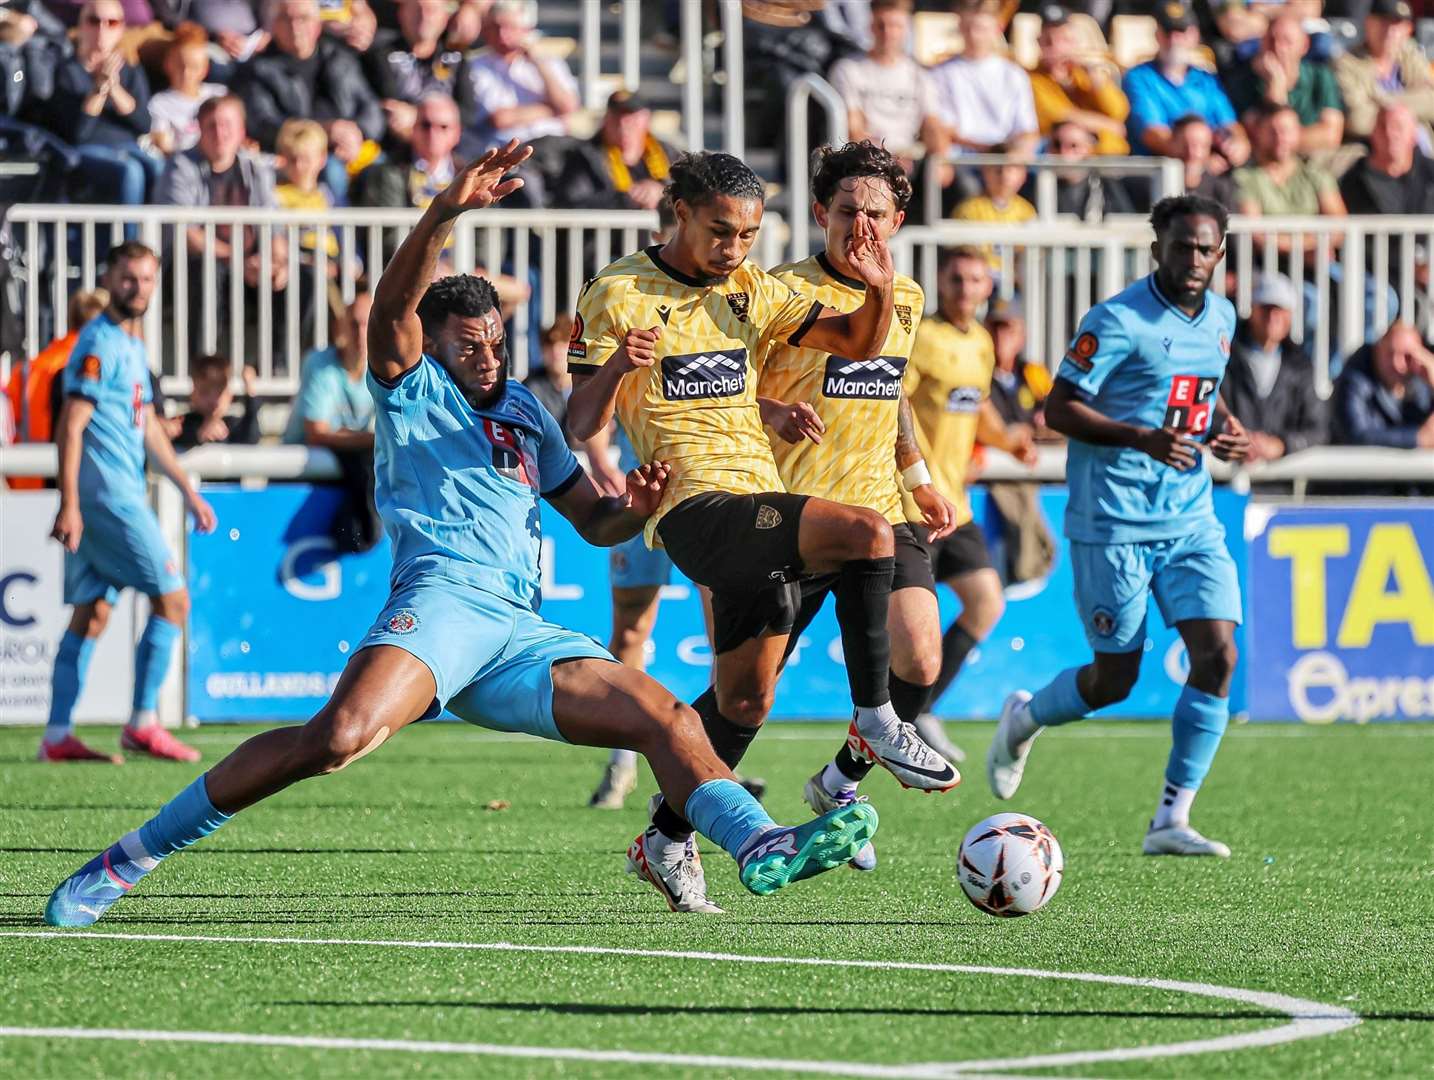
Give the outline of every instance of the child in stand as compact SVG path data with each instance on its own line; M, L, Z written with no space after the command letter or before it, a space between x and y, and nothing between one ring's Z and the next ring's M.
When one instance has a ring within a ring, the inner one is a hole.
M259 441L258 402L255 392L257 373L253 367L245 365L243 369L244 394L241 402L242 414L236 417L229 414L235 398L231 387L232 365L228 357L210 354L198 357L190 365L191 384L190 411L177 419L177 433L172 437L175 449L184 450L212 442L253 446Z
M276 139L277 163L281 182L276 185L275 196L281 209L312 211L316 219L323 217L332 207L332 200L320 182L328 158L329 142L323 126L313 120L291 119L284 122ZM322 242L318 227L305 227L300 234L301 265L313 266L320 242L324 243L327 254L329 277L337 276L339 249L337 237L327 227L322 230Z
M168 157L195 147L199 134L197 114L203 101L225 94L225 86L204 82L210 71L207 36L203 28L196 23L184 22L177 27L165 53L163 65L169 88L152 96L149 103L151 122L150 138L155 148Z

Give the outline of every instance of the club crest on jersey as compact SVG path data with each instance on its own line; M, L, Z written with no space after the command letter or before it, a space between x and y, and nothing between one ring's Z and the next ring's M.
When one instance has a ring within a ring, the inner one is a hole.
M1080 334L1067 352L1066 359L1083 372L1090 372L1093 367L1093 358L1099 347L1098 338L1093 333L1085 332Z
M1100 636L1109 636L1115 630L1115 620L1113 615L1107 608L1097 608L1092 614L1092 626Z
M912 315L912 307L909 305L895 304L894 310L902 329L908 333L912 331L913 320Z
M582 338L585 326L584 321L580 313L575 313L567 351L567 355L571 358L582 360L586 360L586 348Z
M82 378L94 380L100 378L102 369L102 364L100 359L97 355L89 354L83 358L81 366L81 374Z
M1214 398L1218 383L1217 378L1192 375L1177 375L1172 378L1163 426L1181 432L1194 435L1203 434L1209 430Z
M776 508L766 504L761 504L758 508L755 520L755 527L760 530L765 530L774 528L782 522L782 516Z
M1231 355L1231 344L1227 334L1221 333L1219 340L1219 347L1222 354L1227 358Z
M393 614L389 619L386 625L388 632L396 634L408 634L414 632L419 624L419 618L416 612L410 609L401 609Z
M734 314L739 321L745 323L748 317L750 302L749 294L745 292L726 293L726 299Z
M746 389L747 351L743 348L662 357L661 370L663 396L669 401L740 396Z
M946 406L946 412L973 413L979 411L983 395L980 387L968 386L954 388L949 394Z
M900 397L903 372L907 361L905 357L883 356L868 360L853 360L829 354L826 363L821 393L828 398L896 400Z

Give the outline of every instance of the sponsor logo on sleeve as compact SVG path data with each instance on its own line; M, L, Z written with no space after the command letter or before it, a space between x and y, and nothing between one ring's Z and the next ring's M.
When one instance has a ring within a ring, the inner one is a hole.
M670 401L741 396L746 391L747 352L745 348L738 348L662 357L661 366L663 396Z
M1081 371L1090 372L1093 367L1093 358L1098 349L1099 344L1097 336L1089 332L1084 332L1078 336L1066 354L1066 359Z
M582 337L585 327L584 321L580 313L575 313L567 351L567 355L571 358L581 360L586 360L586 347Z
M978 412L984 396L982 390L975 386L961 386L953 389L948 396L946 407L946 412L973 413Z
M85 379L96 380L101 377L102 365L100 358L93 354L88 354L83 359L81 365L81 376Z
M905 357L883 356L868 360L853 360L830 354L826 361L822 390L823 395L828 398L865 399L894 401L900 397L903 372L907 361Z

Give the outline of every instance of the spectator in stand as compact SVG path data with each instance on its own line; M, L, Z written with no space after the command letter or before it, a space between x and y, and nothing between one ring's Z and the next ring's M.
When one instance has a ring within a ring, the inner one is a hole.
M1332 401L1334 443L1342 445L1380 446L1409 449L1434 449L1434 357L1411 325L1396 321L1376 343L1364 346L1352 355L1335 383Z
M68 332L52 341L25 365L14 364L6 394L17 422L17 441L40 443L53 441L53 428L56 415L52 404L58 384L82 327L95 318L109 305L109 294L105 288L89 291L78 291L71 296L68 307ZM10 486L16 489L39 489L46 484L38 477L11 477Z
M601 126L591 140L555 140L563 152L546 185L554 206L601 209L655 209L661 200L675 151L651 134L651 111L645 100L630 91L618 90L610 96Z
M343 43L360 56L369 50L373 44L377 30L376 14L366 0L318 0L323 33Z
M977 152L996 152L1000 145L1015 153L1033 153L1039 138L1030 77L1025 70L1002 55L1004 43L999 15L1000 5L989 0L967 0L959 13L964 52L935 67L930 74L937 91L937 111L952 144Z
M1087 222L1098 222L1109 214L1135 213L1133 202L1119 179L1086 169L1062 167L1056 170L1056 209L1058 213L1074 215ZM1049 153L1066 161L1077 162L1087 160L1096 153L1097 137L1086 127L1071 119L1057 124L1051 132Z
M150 98L151 138L156 148L167 156L193 148L199 138L198 111L203 102L226 93L224 86L205 81L210 69L208 40L202 27L195 23L183 23L177 29L165 52L164 71L170 87Z
M364 285L349 305L337 308L332 321L331 345L304 358L300 390L294 404L284 436L284 442L338 450L372 450L374 404L365 380L367 369L367 326L373 298Z
M249 131L263 150L273 152L280 127L287 118L315 119L324 125L335 157L346 164L358 160L366 141L379 141L385 132L384 112L377 96L368 85L355 52L334 37L323 34L318 0L269 0L267 27L272 39L267 47L240 68L233 86L247 106Z
M1216 76L1191 64L1198 56L1200 33L1192 13L1182 0L1165 0L1155 9L1157 57L1128 71L1122 84L1132 109L1126 125L1134 153L1170 156L1173 124L1179 119L1191 114L1204 118L1214 134L1215 171L1243 165L1249 156L1249 144L1235 112Z
M259 403L255 393L257 373L253 367L245 365L242 372L244 391L238 417L230 414L236 398L231 387L232 364L226 356L205 353L190 363L191 392L189 398L190 410L169 423L174 427L172 442L177 450L187 450L203 444L256 445L260 437L258 418Z
M543 136L567 134L569 117L579 108L578 84L562 59L534 56L535 6L521 0L498 0L490 8L482 30L484 49L467 61L460 82L460 96L465 122L483 148L503 144L514 137L526 143Z
M1214 173L1209 169L1213 148L1213 131L1207 122L1199 115L1191 114L1174 121L1168 151L1169 155L1184 163L1184 180L1186 191L1211 199L1231 213L1237 213L1239 209L1239 193L1233 177L1229 171Z
M1248 129L1252 124L1256 107L1262 104L1287 105L1295 112L1301 126L1298 150L1303 155L1327 153L1341 146L1344 128L1343 103L1335 76L1328 66L1308 59L1309 39L1297 14L1285 10L1271 20L1257 52L1249 64L1236 67L1227 83L1230 99Z
M1340 190L1350 214L1423 215L1434 221L1434 162L1416 147L1418 130L1414 116L1405 104L1393 103L1381 107L1371 135L1371 153L1358 161L1340 180ZM1421 288L1428 286L1430 271L1430 253L1421 235L1403 235L1396 233L1389 236L1388 273L1390 282L1398 282L1402 272L1403 246L1406 242L1414 244L1415 283ZM1367 266L1374 267L1374 244L1366 239Z
M866 56L841 58L831 68L828 78L847 105L849 139L856 141L872 138L881 142L912 172L916 147L924 147L927 154L943 155L949 146L945 129L937 115L936 92L929 73L912 58L908 50L912 20L912 0L872 0L870 15L872 45Z
M308 211L322 217L332 208L332 198L320 182L328 155L328 140L322 125L313 120L291 119L282 124L276 143L276 163L280 176L274 192L277 205L282 209ZM305 229L299 237L301 266L313 267L319 243L324 242L329 276L337 277L339 270L340 243L331 229L323 228L323 241L317 229Z
M1254 288L1250 316L1238 324L1221 393L1229 410L1247 429L1251 445L1249 461L1269 461L1325 442L1327 421L1325 406L1316 393L1313 365L1302 349L1289 338L1297 296L1294 287L1286 275L1276 273L1260 276Z
M456 99L463 54L446 46L443 39L450 19L448 0L405 0L397 5L398 30L380 30L373 46L363 57L367 78L379 95L386 115L388 140L392 144L406 144L411 140L420 101L431 94L440 94Z
M1130 112L1130 104L1112 71L1103 63L1084 64L1078 59L1079 35L1065 7L1049 4L1041 12L1042 24L1038 39L1040 60L1030 75L1037 121L1041 135L1052 137L1057 124L1073 122L1088 130L1096 141L1095 154L1125 156L1130 153L1125 121Z
M1024 425L1032 429L1037 440L1060 440L1060 436L1044 426L1043 404L1054 384L1048 368L1026 360L1027 331L1022 308L1018 300L997 299L990 302L984 324L992 337L995 359L990 390L990 400L1007 426Z
M999 145L992 148L991 153L1010 155L1011 160L1003 164L983 164L980 169L983 193L966 199L958 204L953 215L954 219L995 224L1022 224L1034 220L1037 215L1035 207L1018 193L1026 181L1028 173L1025 153ZM1002 265L1001 254L991 245L985 245L983 249L994 275L999 279Z
M541 352L542 366L531 371L523 383L558 422L570 444L575 445L567 433L568 400L572 389L572 379L567 362L567 349L573 326L571 315L562 314L556 317L554 323L543 330L541 336Z
M140 147L138 140L150 132L149 83L141 66L126 63L118 48L125 24L125 11L118 0L88 0L81 9L74 53L61 62L55 73L52 95L41 107L44 126L74 147L81 157L81 172L88 183L92 202L142 205L163 174L163 164Z
M242 149L247 140L245 108L239 97L228 94L205 101L198 111L200 134L195 148L174 156L158 192L157 202L176 206L256 207L276 209L275 180L271 167L261 158ZM240 244L248 310L255 310L262 268L259 231L251 226L236 230L230 225L215 225L213 243L217 298L227 297L232 245ZM204 310L203 277L205 227L193 224L184 232L191 263L189 275L191 352L202 352L203 320L197 315ZM276 307L282 306L288 275L287 243L281 230L272 232L270 280L262 284L273 291ZM222 300L217 305L221 321L230 311ZM276 336L284 322L276 315L274 325Z
M1252 116L1254 133L1254 163L1237 171L1236 180L1240 196L1240 213L1253 216L1347 216L1347 211L1333 174L1303 159L1299 152L1304 133L1295 109L1289 104L1263 103L1257 105ZM1281 253L1288 250L1291 238L1285 235L1281 240Z
M246 61L269 45L270 36L260 23L258 5L254 0L162 0L162 6L173 9L176 18L191 20L201 26L227 59L231 72L233 63Z
M1364 21L1364 42L1335 60L1334 69L1344 100L1347 135L1359 139L1369 138L1375 125L1378 111L1382 106L1398 103L1406 106L1418 121L1421 148L1427 153L1434 152L1434 78L1430 58L1419 44L1411 39L1413 27L1411 8L1407 0L1375 0Z

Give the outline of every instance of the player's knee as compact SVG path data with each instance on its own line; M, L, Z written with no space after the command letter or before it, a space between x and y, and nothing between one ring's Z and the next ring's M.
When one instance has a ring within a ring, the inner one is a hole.
M890 523L881 515L873 511L861 509L855 511L850 534L851 550L848 557L871 559L889 557L894 555L894 536Z
M969 631L976 640L982 641L992 632L1004 613L1005 607L1005 598L998 584L997 585L991 589L983 591L977 600L965 614L970 616L962 620L968 625Z
M190 611L190 600L187 589L179 589L155 598L153 602L153 613L175 625L183 625L187 622Z
M904 681L916 686L932 686L939 676L941 664L941 648L939 639L914 649L910 647L898 650L894 641L891 668L893 674Z
M77 609L71 623L71 630L89 639L98 638L105 630L113 607L107 601L99 600L84 609Z
M1191 654L1190 659L1191 678L1204 687L1228 688L1238 663L1238 650L1232 638L1227 638Z
M775 688L765 689L748 688L728 693L718 692L718 708L722 717L737 726L755 728L761 726L770 712L774 701Z
M341 706L321 714L306 725L301 747L304 771L310 775L333 773L342 769L365 753L374 740L374 732L378 729L372 717L366 709Z
M1139 668L1120 667L1109 669L1099 669L1091 687L1092 695L1096 700L1088 701L1092 709L1097 709L1126 700L1130 695L1138 678Z

